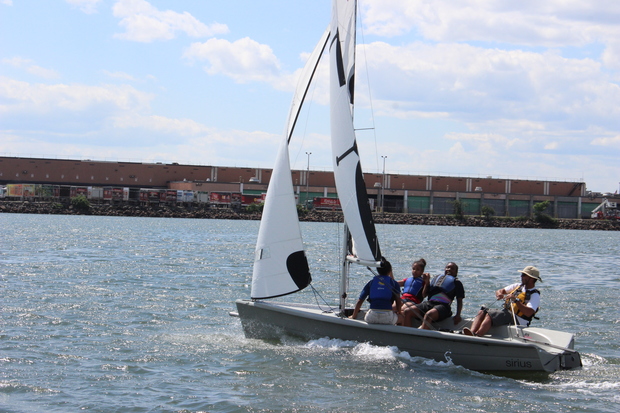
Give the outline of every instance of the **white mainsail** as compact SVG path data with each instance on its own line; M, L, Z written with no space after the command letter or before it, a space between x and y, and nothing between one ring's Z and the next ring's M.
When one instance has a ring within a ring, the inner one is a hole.
M336 187L347 225L353 241L353 252L359 260L369 263L379 261L381 257L380 250L362 172L353 123L353 116L355 60L356 0L333 0L330 46L330 90L332 155Z
M291 173L288 146L303 102L319 61L329 37L329 27L315 48L302 71L293 99L286 127L269 184L262 216L255 253L251 294L251 299L265 299L289 294L301 290L310 284L311 278L300 231Z

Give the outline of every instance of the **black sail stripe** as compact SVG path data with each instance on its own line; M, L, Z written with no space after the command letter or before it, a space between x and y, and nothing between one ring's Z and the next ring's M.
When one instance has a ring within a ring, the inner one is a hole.
M350 78L348 86L350 99L350 104L353 105L354 103L354 91L355 75L353 74Z
M330 48L335 44L336 48L336 61L337 71L339 82L340 88L346 84L346 79L344 69L344 63L342 55L342 52L339 35L339 31L337 30L333 38L331 43Z
M312 280L311 275L309 269L309 265L304 250L300 251L297 251L291 254L287 258L286 263L287 269L292 279L295 283L299 289L303 289L310 284Z
M359 154L356 141L354 141L354 143L352 147L350 148L340 156L338 157L336 157L336 165L338 166L340 163L340 161L347 157L349 154L353 153Z
M360 216L368 244L372 251L373 256L375 260L380 261L382 255L380 249L375 227L374 221L368 200L365 181L364 180L361 165L358 161L355 179L357 200Z

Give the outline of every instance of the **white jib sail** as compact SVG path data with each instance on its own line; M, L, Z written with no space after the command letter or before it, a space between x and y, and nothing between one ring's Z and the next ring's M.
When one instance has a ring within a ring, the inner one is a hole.
M291 172L288 145L305 96L329 36L329 30L326 30L307 62L301 74L292 103L286 127L269 184L261 221L255 253L251 294L251 299L265 299L289 294L305 288L311 282L311 278L300 231Z
M362 172L353 123L353 109L355 58L356 0L333 0L330 44L330 91L332 152L335 178L338 195L353 242L354 252L358 259L370 262L379 260L381 255Z

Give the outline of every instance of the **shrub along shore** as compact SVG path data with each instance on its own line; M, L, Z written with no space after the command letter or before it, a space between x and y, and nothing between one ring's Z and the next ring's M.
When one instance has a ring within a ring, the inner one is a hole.
M49 214L140 217L189 218L208 219L260 220L261 212L236 211L228 209L209 208L205 205L175 206L145 206L94 204L88 205L77 205L48 202L26 202L5 201L0 203L0 213ZM498 217L465 216L461 219L451 215L424 215L401 213L374 213L375 223L382 224L425 225L446 226L504 227L519 228L545 228L591 230L620 230L620 222L616 221L584 219L550 219L543 222L531 218L521 217L512 218ZM300 215L300 220L310 222L343 222L342 212L337 211L309 211L301 210Z

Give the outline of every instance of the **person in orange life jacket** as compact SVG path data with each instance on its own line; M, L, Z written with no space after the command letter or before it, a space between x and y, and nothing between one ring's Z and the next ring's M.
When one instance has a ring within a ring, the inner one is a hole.
M362 305L367 297L371 305L369 310L365 315L364 320L370 324L402 324L404 318L400 313L401 304L400 293L400 288L397 282L393 279L392 272L392 265L382 257L382 264L377 269L378 274L370 281L366 284L361 293L354 309L353 313L349 318L356 319ZM393 301L396 301L396 311L392 310Z
M430 282L430 273L423 273L427 262L422 258L412 263L412 276L397 282L403 289L403 293L401 297L402 304L401 311L404 317L404 325L410 326L413 315L411 308L423 301L423 292L424 286Z
M444 320L452 315L451 304L456 297L457 303L457 311L453 318L455 325L462 321L461 315L465 293L461 281L457 279L458 271L458 266L453 262L449 262L446 266L443 275L436 276L424 287L423 296L428 297L427 301L418 304L411 308L412 316L421 320L420 329L431 329L431 322Z
M503 309L488 309L483 306L474 319L471 328L464 328L463 333L467 335L479 336L483 336L489 331L492 326L496 326L514 324L515 319L519 325L529 325L540 305L540 292L534 288L536 281L542 281L539 270L533 266L526 266L521 272L521 283L514 283L496 291L496 300L505 299L506 303Z

